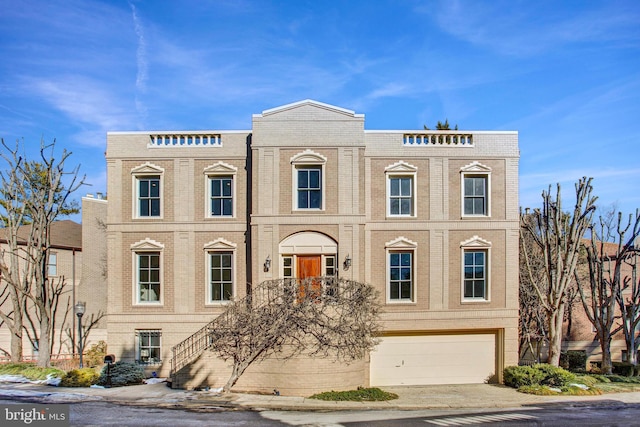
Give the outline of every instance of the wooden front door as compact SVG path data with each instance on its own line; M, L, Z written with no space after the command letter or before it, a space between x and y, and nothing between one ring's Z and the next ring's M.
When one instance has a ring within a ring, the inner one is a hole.
M298 298L303 299L308 295L309 297L317 299L321 294L321 280L312 280L312 278L321 276L321 255L314 255L308 256L304 256L297 256L297 277L300 281L300 284L298 292Z

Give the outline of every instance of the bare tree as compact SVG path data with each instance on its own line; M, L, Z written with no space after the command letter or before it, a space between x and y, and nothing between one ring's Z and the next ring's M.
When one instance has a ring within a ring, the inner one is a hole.
M622 276L621 283L616 299L623 319L622 327L625 338L626 346L627 362L637 366L638 362L638 347L640 343L640 339L637 335L637 330L640 323L640 276L638 273L638 263L640 260L640 210L636 210L635 215L635 220L630 214L627 229L631 231L626 240L624 247L619 250L619 256L621 265L619 269L614 269L614 271ZM621 216L619 215L618 223L620 223ZM625 240L621 236L621 241Z
M333 357L339 360L352 361L364 357L377 343L379 305L377 292L370 285L333 277L324 277L300 280L284 279L263 282L253 290L251 297L231 303L210 331L211 349L223 359L233 361L232 374L223 389L228 392L252 363L276 354L285 359L304 353L310 356Z
M7 240L16 239L15 248L9 243L9 250L3 254L0 270L7 283L21 300L13 303L13 319L3 317L6 323L9 319L14 326L22 328L22 316L26 307L26 298L30 299L34 305L37 315L39 338L38 366L48 366L50 363L54 307L53 303L55 296L50 293L56 286L49 283L47 268L50 245L50 226L58 217L69 213L70 195L84 183L84 177L80 178L78 174L79 166L70 171L65 171L65 163L71 154L64 149L59 159L54 158L55 141L49 145L41 142L39 162L25 161L19 154L19 144L10 149L2 139L2 144L7 151L1 154L8 167L2 175L3 184L8 186L10 198L4 197L3 202L4 214L11 219L11 228L7 230ZM28 229L28 235L24 242L17 243L18 229L22 226ZM21 356L21 350L17 352L18 338L16 336L16 349L12 341L12 350ZM22 272L14 272L16 268L22 268ZM22 346L21 334L18 345ZM14 249L18 251L5 254Z
M2 157L10 166L6 171L0 171L2 201L0 205L3 211L1 217L3 225L3 239L6 243L6 248L1 248L0 269L0 277L2 301L0 312L0 317L11 333L11 344L10 353L12 362L21 362L23 353L22 343L23 331L23 319L26 306L26 301L31 292L34 264L30 262L35 238L31 233L23 239L19 239L18 232L21 226L26 222L27 212L26 205L21 198L23 193L21 167L24 161L17 153L17 143L16 149L10 152L12 156L8 156L2 153ZM8 300L12 303L7 307L4 303ZM3 139L2 145L6 147Z
M625 225L622 220L622 213L618 213L617 221L611 219L616 216L600 217L598 227L594 223L590 228L591 239L584 246L586 253L586 261L588 272L585 277L576 271L575 275L584 309L589 321L593 324L602 352L602 370L609 375L612 371L611 348L611 341L614 335L625 327L625 322L618 323L619 315L617 309L622 298L622 291L628 278L623 277L622 272L625 261L633 250L634 242L640 232L640 217L636 218L635 224L630 235L627 234L632 224L631 214ZM621 309L623 315L627 315L627 309L623 300Z
M525 269L530 282L533 286L541 304L547 314L549 341L549 353L547 362L555 366L559 365L562 341L562 328L567 299L567 292L570 288L579 255L580 241L591 224L596 198L591 196L592 188L591 184L592 178L584 177L575 184L576 200L572 214L562 211L561 189L558 183L555 198L551 193L551 187L542 193L543 207L532 212L534 221L526 221L521 217L521 238L528 234L540 249L544 259L542 282L538 282L537 275L531 262L531 255L525 250Z
M543 271L544 264L543 253L530 234L521 233L520 243L519 272L519 355L520 359L525 359L529 353L538 363L540 359L541 348L547 341L547 329L546 312L540 303L533 282L537 283L540 287L544 286ZM521 213L521 221L526 222L535 227L534 218L530 212Z

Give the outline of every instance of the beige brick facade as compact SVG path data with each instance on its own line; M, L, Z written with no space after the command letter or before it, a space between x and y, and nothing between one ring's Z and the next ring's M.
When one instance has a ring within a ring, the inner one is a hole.
M495 335L492 379L500 381L502 367L517 363L518 267L518 138L516 132L489 132L365 131L363 114L312 101L304 101L255 114L251 131L180 132L110 132L107 137L108 195L108 350L127 360L140 360L140 337L151 331L160 335L161 360L147 366L161 375L169 375L172 348L221 313L225 304L212 301L208 281L210 252L232 255L233 296L241 299L250 285L283 276L283 258L313 253L325 260L334 256L341 277L368 282L379 290L384 308L382 319L385 336L413 337L444 335L456 345L456 336L465 346L474 334ZM304 395L311 392L370 385L373 377L369 358L347 366L330 361L298 358L287 361L268 360L252 367L238 382L237 389L267 391L277 388L284 394ZM173 381L182 387L222 386L228 369L207 352ZM160 254L160 301L139 301L137 253ZM463 297L464 251L476 250L486 256L483 295L471 299ZM208 213L211 201L208 176L231 177L233 189L233 215L217 217ZM464 176L478 177L486 183L484 215L463 214ZM397 254L410 254L410 295L396 296L390 284L391 260ZM140 216L140 178L158 180L160 205L157 216ZM310 170L319 170L321 196L317 206L298 208L299 198L304 197L298 178ZM411 192L402 194L411 206L408 215L391 208L390 182L410 183ZM262 265L268 257L272 266L266 272ZM347 255L351 260L351 268L342 267Z

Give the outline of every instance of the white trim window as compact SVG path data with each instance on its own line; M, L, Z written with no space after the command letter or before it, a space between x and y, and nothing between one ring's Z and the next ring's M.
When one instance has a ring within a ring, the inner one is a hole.
M416 217L416 178L417 168L405 162L401 161L389 166L385 170L387 185L387 217Z
M236 292L235 285L236 268L235 267L237 245L224 239L220 238L210 242L204 246L207 270L206 275L206 300L207 304L215 304L226 303L230 301L234 298Z
M207 195L206 209L205 216L209 218L228 218L235 217L235 179L237 172L237 168L223 162L219 162L206 168L204 171L206 181Z
M51 250L48 254L47 265L47 273L48 277L54 277L58 275L57 272L57 253L55 252L51 252Z
M403 237L400 237L385 244L387 264L386 272L387 278L387 303L399 303L414 302L416 299L416 286L415 282L416 272L416 254L417 244Z
M461 243L462 257L462 301L489 301L490 255L491 243L475 235L473 238Z
M136 330L135 334L136 346L135 344L136 354L136 363L147 365L158 364L162 363L161 349L162 351L161 342L161 337L162 333L161 330Z
M209 278L211 302L221 302L230 301L233 295L233 252L209 252Z
M135 199L133 216L136 218L162 218L162 179L164 170L161 168L148 162L138 167L132 169L133 184L134 188L133 191Z
M324 210L325 206L325 175L324 171L327 159L322 155L306 149L305 151L294 156L290 160L292 167L292 184L293 182L292 201L294 210Z
M490 180L491 168L474 161L473 163L461 168L461 174L462 212L462 216L490 216Z
M163 253L164 245L148 238L136 243L131 246L133 261L134 295L133 300L135 304L142 305L161 305L163 302L163 273L162 269L163 261Z
M160 303L160 252L136 252L137 262L138 303Z

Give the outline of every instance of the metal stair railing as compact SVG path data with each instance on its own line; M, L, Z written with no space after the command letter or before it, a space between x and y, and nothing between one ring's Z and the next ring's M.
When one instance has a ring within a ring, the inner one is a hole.
M330 299L332 294L337 291L338 282L335 277L319 277L301 280L293 279L280 279L264 282L254 289L253 294L238 300L239 304L251 304L257 308L271 303L275 301L284 299L293 301L295 297L303 286L308 294L311 286L320 286L323 296ZM236 305L234 304L227 307L225 311L194 333L181 342L172 347L171 371L171 378L175 381L176 374L183 368L191 363L212 345L210 331L226 327L232 322Z

